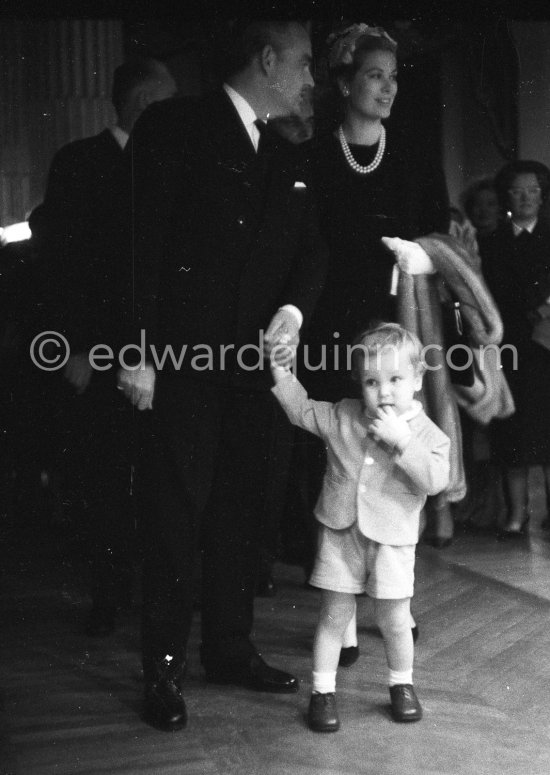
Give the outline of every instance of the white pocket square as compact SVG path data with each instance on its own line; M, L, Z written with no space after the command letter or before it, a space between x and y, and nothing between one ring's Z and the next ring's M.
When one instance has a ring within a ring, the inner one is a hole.
M306 184L304 182L300 181L296 181L294 184L294 188L306 188Z

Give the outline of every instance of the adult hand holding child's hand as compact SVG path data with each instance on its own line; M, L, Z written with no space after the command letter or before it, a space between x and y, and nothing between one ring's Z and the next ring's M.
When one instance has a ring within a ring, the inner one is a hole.
M264 347L265 357L269 360L272 365L288 369L292 366L299 340L299 325L295 315L284 309L279 309L272 319L269 326L264 335Z

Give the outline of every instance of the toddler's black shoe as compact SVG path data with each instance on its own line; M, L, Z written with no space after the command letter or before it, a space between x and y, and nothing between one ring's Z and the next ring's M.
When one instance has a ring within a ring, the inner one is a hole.
M412 684L398 684L390 687L391 709L392 715L394 720L400 722L419 721L422 717L422 709Z
M340 723L337 711L335 693L312 693L309 706L307 718L309 728L314 731L321 732L336 732L340 727Z
M359 656L359 650L358 646L352 646L348 647L343 647L341 650L339 660L339 666L344 667L348 667L354 664L357 660Z

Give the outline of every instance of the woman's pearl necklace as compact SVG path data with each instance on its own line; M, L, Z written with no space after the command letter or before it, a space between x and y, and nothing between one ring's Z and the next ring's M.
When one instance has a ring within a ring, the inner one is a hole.
M368 165L364 166L359 164L354 158L344 133L343 127L341 124L338 131L339 140L346 160L351 168L356 172L363 175L371 173L380 165L385 151L386 139L386 132L385 127L381 124L381 129L378 147L376 154L372 162Z

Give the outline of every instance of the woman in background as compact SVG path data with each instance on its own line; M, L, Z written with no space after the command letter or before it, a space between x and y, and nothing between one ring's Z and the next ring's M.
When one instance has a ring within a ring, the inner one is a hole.
M543 320L548 320L550 329L550 228L539 217L540 210L550 191L550 171L541 163L534 161L517 161L508 164L497 173L495 184L503 211L507 213L506 220L500 225L483 257L484 274L501 312L504 324L504 345L514 347L503 352L502 363L516 404L516 413L507 419L494 421L491 427L493 455L503 469L507 504L507 521L500 533L504 537L516 538L526 534L529 519L528 504L528 472L530 466L541 465L544 471L547 499L550 503L550 405L548 401L548 386L550 382L550 337L546 338ZM533 341L534 330L542 335Z

